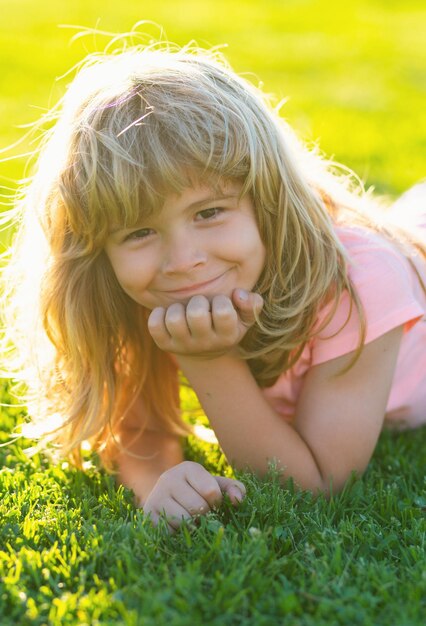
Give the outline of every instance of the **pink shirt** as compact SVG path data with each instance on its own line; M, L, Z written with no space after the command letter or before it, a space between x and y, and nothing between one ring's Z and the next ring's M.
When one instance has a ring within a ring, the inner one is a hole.
M406 259L388 240L373 232L357 227L336 227L336 232L349 256L349 275L364 307L367 326L366 343L374 340L397 326L404 325L404 331L385 417L385 425L394 426L414 427L426 423L426 297L414 271ZM313 366L346 354L356 349L359 335L358 318L355 307L348 324L343 328L349 309L349 296L344 292L334 316L325 329L306 346L299 360L292 368L281 375L273 386L263 390L266 397L275 410L289 421L295 413L298 399L306 372ZM423 212L417 206L407 215L405 205L403 219L415 221L426 239L426 203L423 198ZM413 259L426 285L426 261L418 255ZM326 315L329 307L320 312L318 323Z

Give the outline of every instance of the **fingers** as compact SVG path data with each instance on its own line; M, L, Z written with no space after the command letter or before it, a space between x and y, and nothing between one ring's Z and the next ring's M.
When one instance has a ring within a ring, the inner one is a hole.
M201 339L212 333L212 317L210 313L210 304L208 300L205 296L200 295L192 297L186 306L182 303L173 303L166 309L162 307L155 308L151 313L148 320L148 328L152 336L161 348L171 341L188 344L194 339Z
M213 508L221 504L225 493L235 507L245 496L246 490L244 484L239 481L220 476L213 476L200 464L189 461L185 461L163 473L143 506L145 514L150 516L151 521L156 527L162 519L168 531L173 534L182 524L186 520L192 519L197 520L200 516L205 515Z
M200 464L190 462L186 462L185 475L188 483L208 504L211 509L220 505L222 501L222 493L220 487L214 477Z
M191 298L186 307L186 320L191 336L195 338L202 338L212 332L212 318L210 312L210 304L207 298L201 295L198 295Z
M230 499L232 504L236 505L243 500L246 494L246 489L243 483L237 480L232 479L225 477L219 476L215 476L219 486L223 494L227 494Z
M256 321L255 314L260 314L263 307L263 299L260 294L253 292L248 292L242 289L234 289L232 296L232 302L237 308L241 321L247 326L251 326Z
M210 511L211 507L207 500L187 482L184 482L179 485L179 490L173 495L173 499L178 503L185 512L185 517L198 516L203 515Z
M176 302L167 307L157 307L151 313L148 320L148 329L155 342L160 349L178 354L206 358L214 358L230 351L241 341L247 330L255 321L256 315L262 310L263 300L259 294L247 292L241 289L235 289L232 294L232 298L222 295L213 296L210 303L208 298L202 295L197 295L191 298L187 304Z
M171 501L161 510L144 511L149 516L151 521L154 526L158 526L161 519L163 520L166 525L167 530L170 534L174 534L181 524L184 519L187 519L191 516L186 512L176 503Z
M180 302L171 304L167 309L160 307L155 308L151 313L148 320L148 330L160 349L181 352L213 351L218 348L233 346L239 340L240 330L237 312L228 296L220 295L212 297L211 305L206 296L198 295L191 298L186 306Z
M164 518L169 530L176 531L184 520L188 520L192 518L197 518L209 512L211 508L207 501L203 498L188 485L181 485L178 494L172 495L153 508L145 505L144 512L151 515L151 520L156 527L158 525L160 518Z
M167 345L170 341L170 336L165 325L165 318L166 310L162 307L155 307L151 312L148 319L148 323L147 323L149 332L157 345L162 349L167 349Z
M222 501L222 493L216 480L202 465L189 461L185 461L167 470L161 475L146 501L143 507L145 513L151 515L151 521L156 527L161 517L165 520L169 529L175 530L181 525L183 521L192 518L197 518L207 513Z
M175 338L177 340L183 341L187 339L189 335L189 330L186 322L185 307L181 302L177 303L174 303L167 308L164 318L164 324L170 336Z
M148 329L153 339L160 348L167 351L178 351L187 348L189 349L193 342L192 332L188 323L188 319L194 319L194 327L199 333L202 329L206 329L211 325L209 313L207 317L199 312L200 307L198 305L197 311L191 311L189 318L184 303L172 303L167 309L160 307L153 309L148 319ZM208 305L202 308L209 310L209 305L207 300L205 299Z
M219 295L212 297L211 304L205 296L199 295L193 297L188 303L186 309L186 321L191 337L202 340L212 334L219 334L225 338L228 334L233 337L237 328L237 324L238 318L237 313L230 299L224 295Z
M223 295L218 295L213 297L212 302L212 314L213 326L216 333L221 335L226 340L227 338L232 340L238 338L238 315L230 299Z

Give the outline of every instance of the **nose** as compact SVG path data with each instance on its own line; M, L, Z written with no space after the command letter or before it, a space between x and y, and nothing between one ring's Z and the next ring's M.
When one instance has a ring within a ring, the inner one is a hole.
M177 233L167 242L164 256L163 269L163 273L167 275L186 274L191 273L194 269L199 268L205 264L207 260L207 255L200 245L199 239L194 234L190 235L183 233Z

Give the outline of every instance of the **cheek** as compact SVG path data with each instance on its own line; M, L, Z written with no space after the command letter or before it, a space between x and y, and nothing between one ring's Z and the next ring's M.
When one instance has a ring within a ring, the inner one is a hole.
M221 232L220 240L220 244L224 250L226 249L241 259L253 255L257 257L263 253L264 247L256 224L251 217L252 216L237 220L232 223L231 227Z
M224 254L228 261L234 262L239 269L239 279L242 285L251 290L259 279L264 269L266 260L266 250L256 226L250 225L250 228L240 228L235 230L232 235L221 238L221 243Z
M121 287L130 295L134 292L143 289L148 283L150 279L149 275L150 269L146 263L141 263L136 257L123 255L110 258L112 268Z
M248 263L247 267L251 277L253 285L258 281L264 269L266 261L266 249L258 230L257 225L253 225L249 233L247 233L246 246L245 252Z
M251 223L250 228L242 229L238 238L234 237L233 244L239 252L239 254L249 262L251 266L258 268L261 266L263 270L266 257L266 250L259 233L256 225L252 224Z

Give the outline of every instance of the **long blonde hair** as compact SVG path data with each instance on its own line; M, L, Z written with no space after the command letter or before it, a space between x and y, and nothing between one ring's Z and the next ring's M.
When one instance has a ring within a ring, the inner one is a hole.
M320 306L331 299L336 306L343 291L347 289L360 315L360 352L365 330L362 307L349 279L345 251L335 233L334 225L341 220L360 223L393 237L395 232L367 215L373 199L354 193L316 152L305 149L261 91L233 72L220 54L187 47L180 49L163 44L155 46L136 46L116 54L96 55L84 63L56 110L58 121L45 137L34 176L17 208L21 225L5 275L8 282L6 342L16 347L10 351L8 371L19 375L31 389L31 412L46 422L53 438L78 463L82 441L88 439L103 453L106 465L111 469L116 448L114 433L137 395L142 394L146 407L164 429L181 435L190 431L179 416L176 367L170 357L157 348L147 330L147 311L131 300L119 286L103 248L112 226L132 227L145 215L157 210L170 192L180 192L197 178L214 186L229 178L242 182L242 193L252 195L259 231L268 252L265 268L255 288L266 302L261 315L240 346L241 357L247 359L259 386L267 386L296 361L307 341L312 337L314 322ZM403 233L406 250L412 242L424 253L422 243ZM52 429L52 417L59 416L59 429ZM38 258L27 254L35 246Z

